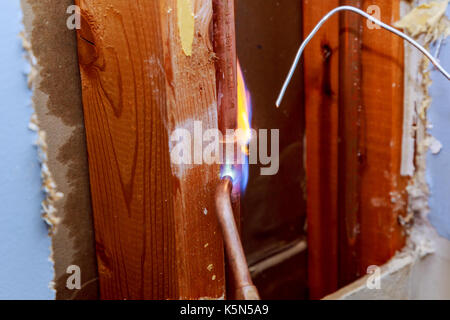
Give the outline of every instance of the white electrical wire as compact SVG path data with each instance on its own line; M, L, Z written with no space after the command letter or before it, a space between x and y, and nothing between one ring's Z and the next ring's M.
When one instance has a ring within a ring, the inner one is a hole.
M394 28L384 23L363 11L355 7L349 6L341 6L334 9L327 14L317 25L301 45L298 51L292 66L287 77L276 102L276 106L279 107L282 101L286 91L305 48L310 41L327 20L336 13L344 10L353 12L359 14L377 24L383 28L399 36L410 43L425 55L440 72L450 81L450 75L428 51L422 46L417 42L410 37Z

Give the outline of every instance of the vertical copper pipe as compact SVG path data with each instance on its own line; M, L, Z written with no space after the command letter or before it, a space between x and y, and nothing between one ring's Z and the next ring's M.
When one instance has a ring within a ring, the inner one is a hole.
M217 95L218 123L219 129L225 137L228 129L234 130L238 127L237 76L237 63L235 17L235 0L212 0L213 10L213 34L214 52L216 56L216 81ZM239 198L240 192L239 188L234 188L233 193L233 200L237 200L233 203L234 213L239 225L240 213ZM240 165L234 165L235 170L241 170ZM236 153L234 163L237 163Z
M236 129L237 127L237 61L236 45L235 22L235 5L234 0L212 0L213 10L213 37L214 51L216 58L216 77L218 120L218 126L225 137L227 129ZM232 203L234 215L239 229L240 221L240 192L239 188L234 188L232 197L233 201ZM236 298L231 293L236 291L232 271L227 267L226 273L227 279L227 296L231 298ZM240 166L236 165L233 169L240 171Z
M223 233L225 249L227 254L229 267L230 267L235 283L235 298L239 300L260 300L259 294L256 287L253 284L237 227L232 208L231 201L231 194L233 187L232 179L229 177L224 177L221 181L216 192L216 204L218 219Z
M216 55L217 102L218 106L219 122L219 129L225 134L226 129L236 129L237 125L237 60L236 47L235 24L234 0L213 0L213 15L214 51Z

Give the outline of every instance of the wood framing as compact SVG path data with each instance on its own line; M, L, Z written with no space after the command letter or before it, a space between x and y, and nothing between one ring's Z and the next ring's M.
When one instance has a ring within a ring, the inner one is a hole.
M308 237L308 278L310 298L317 299L338 289L338 161L339 64L339 19L334 16L321 30L311 42L305 52L304 65L306 137L307 205ZM312 0L304 0L303 5L304 38L326 13L339 5L339 0L316 1Z
M353 281L358 273L359 251L359 228L361 209L359 193L361 178L360 164L363 160L361 146L361 116L363 103L362 98L362 38L364 21L360 16L350 12L344 12L339 15L339 53L339 121L338 138L339 143L338 154L338 231L339 255L338 270L339 286L345 285ZM339 5L352 5L361 9L363 0L341 0Z
M174 165L170 159L170 135L177 128L192 129L194 120L202 121L203 129L218 128L216 89L216 74L213 51L209 33L212 16L212 0L163 0L159 1L135 0L77 0L82 16L82 26L78 33L79 57L82 82L84 111L87 137L101 299L175 299L224 298L225 292L223 245L215 214L214 192L219 176L219 165Z
M403 96L404 44L403 40L382 29L369 29L364 21L362 62L363 68L362 80L363 108L361 147L363 151L363 160L361 164L361 188L360 195L362 212L360 226L361 242L359 270L358 276L366 274L368 266L383 264L405 245L405 234L398 217L406 215L407 203L407 193L405 189L409 179L400 176L403 112ZM363 5L366 10L370 6L378 6L380 10L380 18L391 25L400 19L400 1L378 0L365 0Z
M320 298L327 294L365 274L368 266L383 264L404 246L404 233L397 219L406 211L406 180L400 176L401 138L403 99L403 41L388 32L368 25L364 19L345 14L331 18L311 43L305 54L305 96L307 151L308 228L309 281L310 297L314 299ZM396 1L379 0L373 1L349 1L329 0L321 2L304 0L304 31L306 36L316 24L329 10L343 4L360 5L364 11L370 6L378 6L383 21L392 24L399 19L400 2Z

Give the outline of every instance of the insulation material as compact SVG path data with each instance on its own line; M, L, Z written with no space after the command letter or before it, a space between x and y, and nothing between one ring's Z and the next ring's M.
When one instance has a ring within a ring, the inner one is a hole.
M420 35L425 34L434 41L439 37L449 35L448 22L444 17L446 12L448 1L447 1L425 3L418 6L405 16L401 20L394 25L398 28L401 28L412 36L416 38Z
M52 239L52 254L51 259L54 263L54 280L51 284L56 291L56 299L98 299L97 270L95 256L95 247L90 200L86 150L76 44L76 30L69 30L65 24L68 18L67 9L74 2L69 0L21 0L24 13L25 32L22 39L32 67L29 77L29 84L33 89L33 104L35 112L29 127L38 132L38 143L42 165L43 188L47 196L42 205L44 218L51 227L50 232ZM81 269L81 289L70 289L66 286L68 277L73 273L67 271L73 264Z

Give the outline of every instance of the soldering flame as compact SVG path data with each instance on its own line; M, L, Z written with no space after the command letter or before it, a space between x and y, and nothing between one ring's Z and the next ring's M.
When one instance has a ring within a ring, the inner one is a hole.
M249 163L248 159L249 155L249 145L252 138L251 121L251 98L250 93L246 86L242 70L238 60L237 63L237 126L233 142L237 144L237 147L240 154L239 165L237 166L230 163L225 163L221 168L221 177L229 176L234 180L234 187L239 186L240 192L244 192L247 186L249 175Z
M238 101L237 129L240 129L237 138L238 142L240 145L243 152L248 156L248 145L251 139L251 127L250 123L251 115L251 96L246 86L242 70L239 61L237 63L237 103Z
M243 155L245 157L244 162L242 165L241 179L241 191L245 191L248 181L249 175L249 171L248 154L249 156L248 146L252 138L251 123L251 107L252 109L251 100L251 96L249 91L245 83L243 72L241 67L239 61L237 61L237 101L238 105L237 124L238 133L237 137L238 147L240 147Z

